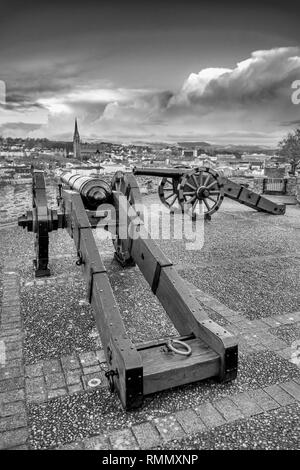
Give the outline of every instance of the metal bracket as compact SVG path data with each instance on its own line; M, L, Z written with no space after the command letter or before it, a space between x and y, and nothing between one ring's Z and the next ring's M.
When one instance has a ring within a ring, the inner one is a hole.
M105 377L107 378L109 385L109 387L112 394L115 390L115 387L113 378L114 376L119 377L119 374L117 369L115 370L110 370L106 372L105 373Z
M95 271L93 265L90 269L90 275L88 283L87 296L88 301L90 304L92 300L93 290L93 282L94 274L99 274L108 272L105 269L100 271Z

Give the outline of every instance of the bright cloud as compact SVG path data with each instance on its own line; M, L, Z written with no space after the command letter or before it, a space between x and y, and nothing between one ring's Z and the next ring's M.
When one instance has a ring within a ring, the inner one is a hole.
M190 73L178 91L160 91L156 90L116 88L112 83L91 83L83 85L78 82L72 89L66 85L66 77L59 77L57 88L62 82L63 88L51 93L43 80L43 93L35 101L36 109L30 112L47 112L48 119L40 128L29 131L30 136L71 137L73 128L73 116L78 115L82 138L146 139L177 140L182 137L223 142L234 142L265 143L275 144L287 130L286 123L298 122L300 107L293 105L291 99L293 82L300 78L300 47L282 47L268 50L261 50L253 52L250 57L237 63L233 68L220 67L203 69L196 73ZM0 124L10 117L7 109L4 118L0 116ZM22 122L20 109L15 122ZM25 122L37 122L28 120L28 112Z

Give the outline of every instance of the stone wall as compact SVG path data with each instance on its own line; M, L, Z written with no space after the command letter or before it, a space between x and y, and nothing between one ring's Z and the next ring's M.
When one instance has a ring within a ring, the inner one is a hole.
M286 195L292 196L296 196L298 202L300 203L300 176L294 177L296 176L294 176L286 178L287 181L286 186ZM253 184L253 191L259 194L263 194L263 189L264 181L265 177L259 177L254 179Z
M270 178L284 178L286 175L286 168L279 168L267 167L264 169L264 173L265 177Z
M261 194L263 193L263 189L264 181L265 177L256 177L258 178L254 178L253 183L253 191L259 194Z

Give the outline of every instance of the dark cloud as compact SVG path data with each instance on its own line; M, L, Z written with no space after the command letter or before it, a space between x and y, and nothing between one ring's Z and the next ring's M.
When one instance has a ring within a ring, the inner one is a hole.
M297 120L285 121L283 122L279 125L286 127L291 127L296 126L294 127L300 126L300 119L295 119Z

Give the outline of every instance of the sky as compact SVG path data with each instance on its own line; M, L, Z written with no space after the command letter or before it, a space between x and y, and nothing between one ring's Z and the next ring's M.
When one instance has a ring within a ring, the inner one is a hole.
M250 2L185 0L161 1L104 0L79 2L63 0L50 2L10 0L0 0L0 135L18 137L43 137L66 140L72 138L76 116L82 140L108 140L121 142L198 140L221 144L245 144L274 145L288 132L300 124L300 106L292 102L292 84L300 78L300 40L299 15L295 2L287 0L280 2L263 0Z

